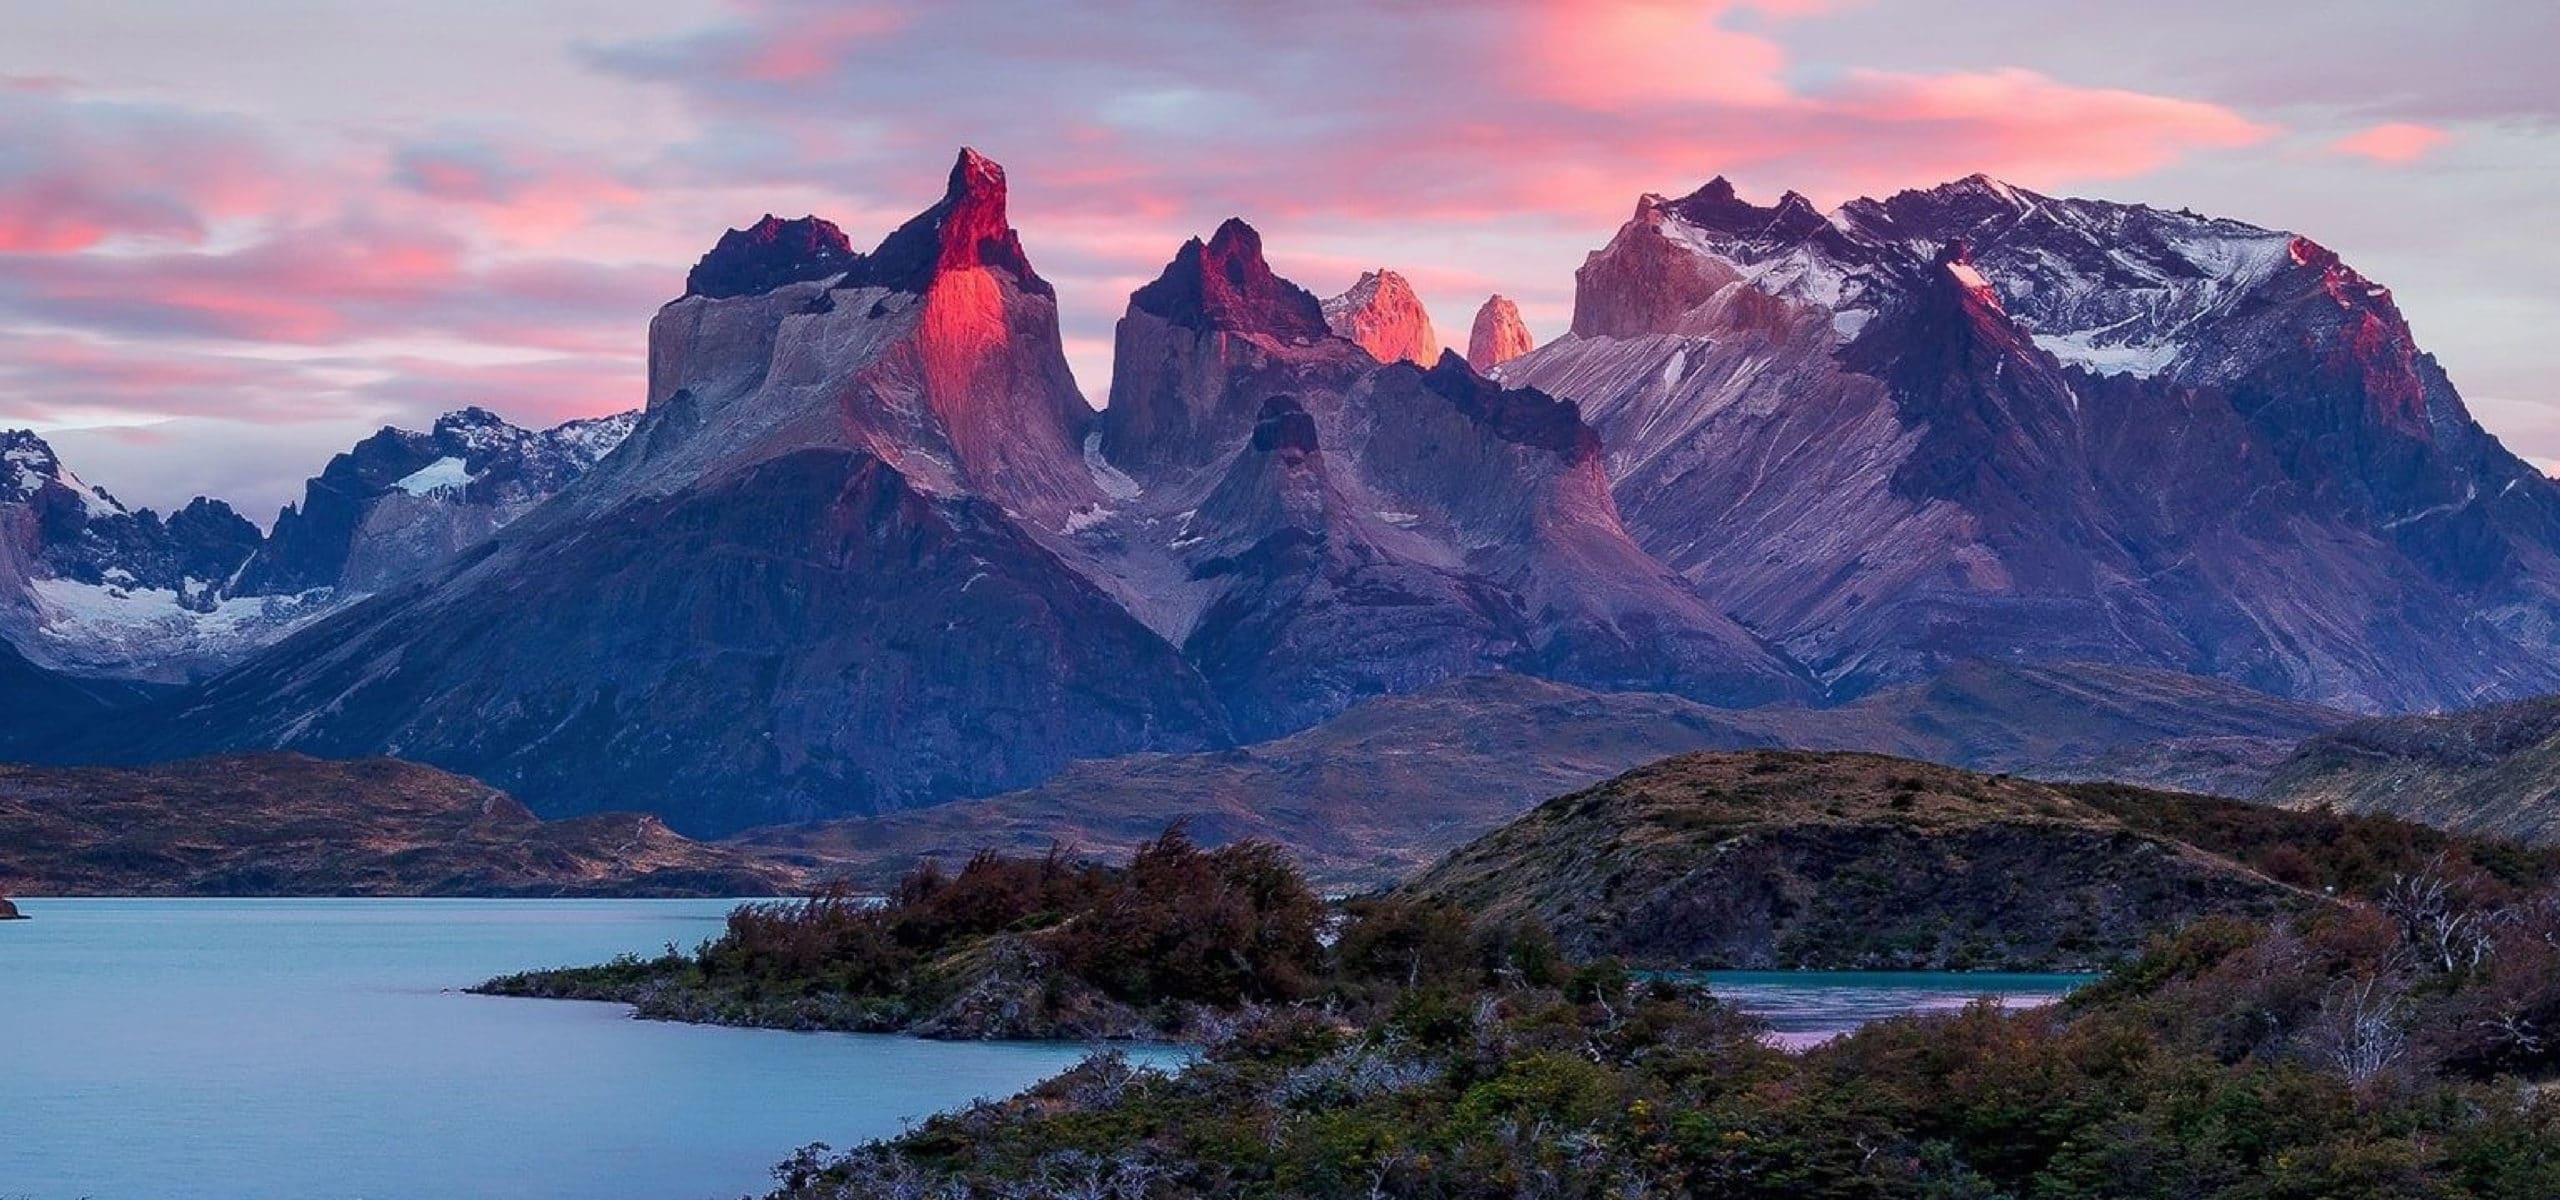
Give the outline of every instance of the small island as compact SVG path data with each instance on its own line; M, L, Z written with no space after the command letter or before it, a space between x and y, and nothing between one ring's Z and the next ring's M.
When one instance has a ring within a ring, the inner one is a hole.
M627 1002L641 1018L807 1030L903 1032L936 1039L1194 1040L1241 1007L1301 1001L1325 986L1327 907L1276 845L1250 842L1203 850L1178 825L1137 849L1123 868L1076 861L1062 848L1038 858L979 853L954 875L929 861L906 876L885 899L861 897L840 884L803 901L743 906L731 914L724 933L691 953L505 976L472 989L485 995ZM1371 905L1352 916L1376 918Z
M4 896L0 896L0 921L12 921L29 919L16 906L11 900Z

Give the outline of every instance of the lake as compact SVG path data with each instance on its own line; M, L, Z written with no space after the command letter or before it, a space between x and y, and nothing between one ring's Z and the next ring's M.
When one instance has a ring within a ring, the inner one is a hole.
M762 1192L771 1165L813 1140L846 1147L975 1098L1009 1095L1074 1063L1081 1047L927 1042L903 1037L743 1030L633 1021L620 1005L483 998L452 990L503 972L686 947L716 933L732 901L21 900L32 921L0 923L0 1200L702 1200ZM1954 1006L1989 992L2016 1004L2051 999L2079 981L2069 976L1708 974L1716 992L1772 1019L1781 1041L1801 1045L1895 1012Z
M1796 1050L1826 1041L1873 1021L1908 1013L1955 1010L1985 998L2008 1008L2052 1003L2094 977L2080 975L1913 972L1718 971L1674 974L1678 978L1703 979L1713 994L1770 1021L1773 1043Z
M903 1122L982 1097L1010 1095L1081 1058L1077 1046L935 1043L900 1037L742 1030L632 1021L620 1005L483 998L449 990L518 968L581 964L713 936L731 901L21 900L32 921L0 923L0 1197L9 1200L695 1200L763 1191L771 1165L812 1140L843 1146L899 1131Z

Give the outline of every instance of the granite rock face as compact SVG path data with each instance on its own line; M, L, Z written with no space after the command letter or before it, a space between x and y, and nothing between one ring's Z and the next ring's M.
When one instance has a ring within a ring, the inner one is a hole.
M1322 303L1327 327L1338 336L1354 342L1383 364L1401 361L1427 366L1438 360L1443 348L1421 301L1404 277L1388 269L1364 272L1349 290Z
M1504 296L1497 294L1489 297L1473 318L1466 358L1469 365L1480 373L1489 373L1501 365L1528 353L1535 348L1534 340L1527 329L1514 302Z

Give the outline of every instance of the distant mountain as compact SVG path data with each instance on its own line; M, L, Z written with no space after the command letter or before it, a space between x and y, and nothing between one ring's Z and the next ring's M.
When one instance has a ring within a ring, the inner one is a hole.
M1466 358L1470 366L1481 373L1488 373L1498 366L1524 355L1534 348L1534 341L1527 329L1514 302L1500 294L1489 297L1476 313L1472 323Z
M332 461L266 534L218 500L199 497L165 519L149 509L128 510L106 491L78 480L42 439L27 431L0 432L0 637L48 667L71 674L171 683L206 677L339 607L439 566L575 479L627 434L634 415L574 421L546 431L526 431L476 407L447 414L425 435L387 427Z
M1847 694L1927 674L1955 658L2102 661L2211 674L2275 693L2364 711L2424 708L2560 689L2549 631L2560 599L2560 489L2483 432L2383 290L2307 238L2141 206L2050 198L1977 177L1822 214L1798 195L1757 207L1720 179L1682 199L1653 198L1579 271L1573 334L1499 367L1499 377L1579 402L1607 447L1616 496L1632 533L1734 615Z
M387 427L335 458L306 485L304 500L278 514L271 535L245 565L231 591L243 596L292 594L324 589L357 596L379 591L440 566L576 480L629 435L637 412L569 422L543 431L520 428L484 409L469 408L445 414L425 434Z
M1056 843L1115 858L1179 820L1208 845L1253 838L1285 845L1313 877L1346 890L1390 885L1547 798L1677 753L1790 746L1863 750L2050 779L2110 778L2178 787L2212 784L2237 795L2256 790L2264 774L2231 762L2237 746L2253 761L2278 759L2302 738L2344 722L2348 716L2184 675L2115 668L2031 668L1968 662L1933 681L1884 691L1842 708L1717 709L1658 693L1597 693L1513 673L1473 676L1366 703L1304 732L1238 749L1188 754L1145 754L1078 762L1031 789L864 819L749 831L743 844L814 868L886 884L924 857L958 862L982 847L1035 854Z
M1645 966L1819 969L2094 969L2131 956L2152 938L2211 914L2256 917L2321 901L2226 858L2141 829L2064 788L1873 755L1761 751L1674 757L1555 799L1453 854L1397 891L1401 897L1453 905L1485 922L1525 916L1544 923L1573 958L1613 955Z
M623 812L547 824L486 785L416 765L385 760L325 762L288 753L185 761L140 770L0 766L0 891L23 895L538 896L583 895L739 896L776 894L801 883L795 871L675 836L654 818Z
M1388 269L1364 272L1347 292L1324 301L1321 307L1327 326L1333 333L1360 346L1380 362L1403 361L1426 366L1438 361L1444 348L1419 297L1402 275Z
M106 491L79 480L39 436L23 431L0 431L0 637L31 662L68 673L177 681L212 661L228 631L292 621L291 605L225 605L227 588L263 538L259 530L221 502L199 498L166 519L152 509L130 510Z
M2283 807L2386 814L2461 833L2560 845L2560 697L2546 697L2445 714L2379 718L2356 722L2302 743L2274 772L2258 798Z

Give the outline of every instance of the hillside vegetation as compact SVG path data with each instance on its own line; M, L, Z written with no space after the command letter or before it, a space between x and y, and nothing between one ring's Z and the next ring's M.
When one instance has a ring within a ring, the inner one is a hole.
M1505 828L1465 847L1400 890L1400 895L1504 919L1537 920L1577 956L1617 955L1644 965L1848 969L2095 969L2131 956L2149 936L2213 915L2265 919L2362 892L2465 841L2395 822L2289 812L2112 785L2052 785L1869 755L1762 751L1679 756L1549 801ZM2476 847L2514 879L2549 877L2554 860Z

